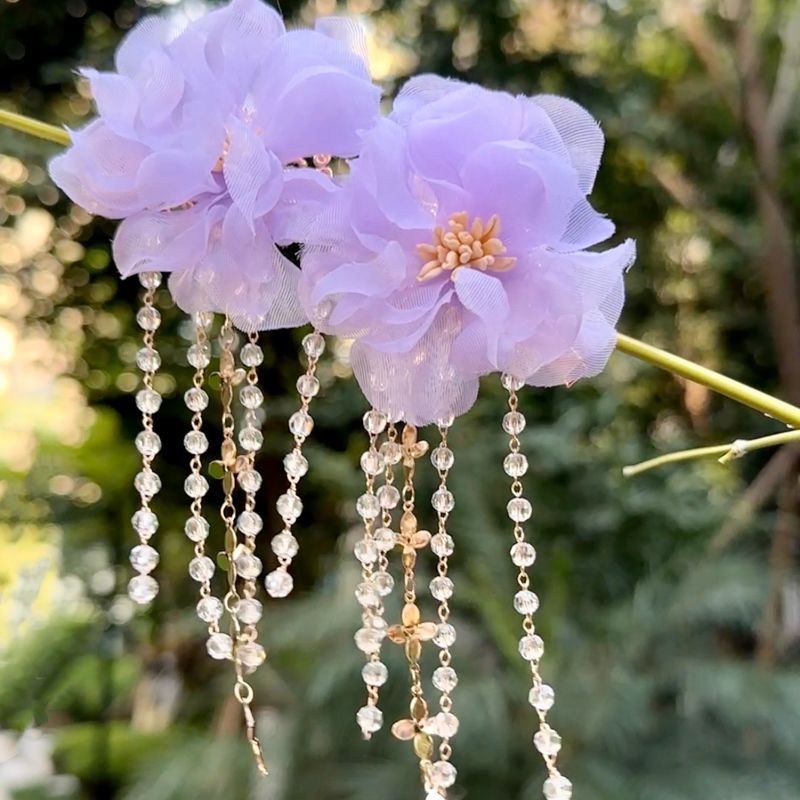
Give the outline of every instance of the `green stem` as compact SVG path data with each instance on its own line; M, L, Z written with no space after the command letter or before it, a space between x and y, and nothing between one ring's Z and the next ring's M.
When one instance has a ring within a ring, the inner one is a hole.
M788 403L699 365L622 334L617 334L617 349L621 351L704 386L763 413L794 428L800 428L800 409Z
M667 464L708 457L724 455L730 451L731 445L719 445L669 453L634 465L624 467L622 471L624 477L633 477L647 471Z
M66 130L4 109L0 109L0 125L46 140L67 146L71 144L70 136Z
M635 465L623 467L623 473L624 477L633 477L654 468L673 463L715 456L722 456L718 459L720 464L727 464L751 451L800 441L800 431L794 430L750 440L738 440L730 444L698 448L666 454Z

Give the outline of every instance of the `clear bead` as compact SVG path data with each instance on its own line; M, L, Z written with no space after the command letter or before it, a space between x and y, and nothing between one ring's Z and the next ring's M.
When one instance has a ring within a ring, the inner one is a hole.
M214 322L214 312L196 312L193 316L193 321L196 327L203 329L209 328Z
M434 716L435 729L440 737L449 739L457 734L459 727L459 720L454 714L446 712L441 712Z
M380 596L374 585L370 582L362 582L356 587L355 594L358 603L365 608L374 608L380 605Z
M246 598L238 601L235 607L235 614L241 623L248 625L254 625L262 618L263 608L261 602L255 599L250 598Z
M161 480L156 473L149 470L145 470L138 473L134 481L134 486L141 495L148 497L152 497L160 491L162 485Z
M215 571L215 564L209 557L205 556L194 557L190 562L188 570L191 577L196 581L201 582L205 582L211 579Z
M241 512L237 519L237 529L243 534L247 536L255 536L263 529L263 521L261 517L257 512L245 510Z
M523 615L529 615L535 613L539 607L539 598L534 592L527 590L520 590L515 594L514 601L514 607L517 612Z
M187 495L192 498L197 498L204 497L207 493L209 489L208 481L201 475L192 474L188 476L184 482L184 490Z
M139 274L140 284L146 289L156 289L161 285L162 279L161 274L157 272L143 272Z
M458 683L458 677L456 671L451 667L438 667L433 674L433 684L439 691L447 693L452 692L456 687Z
M308 357L313 358L318 358L324 353L325 347L325 341L322 335L316 333L312 333L305 336L302 342L303 349Z
M431 454L431 461L434 467L438 470L448 470L454 465L454 454L452 450L446 447L441 446L434 449Z
M511 453L505 457L503 465L505 473L514 478L518 478L523 476L527 473L528 467L528 461L525 455L520 453Z
M236 649L236 658L247 670L251 671L256 669L263 664L266 659L266 651L263 646L257 643L247 643L238 646Z
M451 536L446 533L437 533L432 538L430 543L433 553L440 557L448 557L452 555L454 551L454 542Z
M191 517L186 521L184 529L186 535L192 542L201 542L206 540L209 534L210 528L208 521L202 517Z
M520 653L525 660L534 661L541 659L544 652L544 643L540 636L534 634L521 637L518 648Z
M380 632L382 636L385 636L388 629L388 624L385 618L379 613L371 614L369 609L365 609L364 618L364 627L372 629Z
M186 391L184 395L184 400L188 409L194 412L201 412L206 409L209 403L209 396L202 388L193 387Z
M505 414L502 424L504 431L510 435L518 435L526 428L526 420L523 414L519 412L513 411Z
M194 455L200 455L204 453L208 450L209 444L206 434L201 431L191 431L184 436L184 446L187 451Z
M381 508L388 510L396 508L400 501L400 492L394 485L382 485L377 491L376 495Z
M448 761L438 761L433 764L431 772L431 777L434 784L439 787L444 788L450 787L455 783L457 775L457 769Z
M305 398L313 398L320 392L320 384L318 379L312 375L306 374L299 377L296 383L296 388L299 394Z
M394 532L388 528L383 527L376 529L373 535L373 541L378 550L382 552L387 552L394 548L396 541Z
M360 461L361 467L365 474L374 476L379 474L384 470L385 464L384 458L377 451L367 451L362 454Z
M515 522L524 522L530 519L532 512L532 505L527 499L521 497L514 498L508 502L507 507L508 516Z
M141 605L145 605L151 602L158 594L158 584L152 576L148 575L137 575L130 580L128 584L128 594L131 600L136 603Z
M248 367L258 367L263 363L264 359L263 350L257 344L251 343L247 343L241 348L240 355L241 362Z
M286 455L283 462L287 476L292 480L298 480L307 474L309 466L307 459L297 450L294 450Z
M386 415L374 409L365 413L363 417L363 424L365 429L369 434L374 435L380 434L385 430L387 423Z
M363 706L357 713L356 719L362 731L365 735L377 732L383 726L383 713L375 706Z
M161 316L157 309L151 306L143 306L137 313L136 317L137 323L143 330L152 332L157 330L161 322Z
M385 684L388 678L388 669L381 661L376 662L368 662L362 669L362 677L366 685L371 686L379 687Z
M209 655L213 658L219 660L224 660L232 658L233 644L231 637L223 633L212 633L207 640L207 650Z
M301 410L293 414L289 420L289 429L292 434L299 437L307 437L313 430L314 426L314 422L311 416L306 412Z
M258 450L263 446L263 433L254 427L247 427L239 431L238 438L240 444L245 451L252 452Z
M138 545L131 550L130 557L131 564L137 572L145 574L152 572L159 562L159 554L154 548L148 545Z
M302 502L298 496L292 492L287 492L279 497L276 503L276 507L279 514L286 522L290 524L295 522L302 512L303 508Z
M154 457L161 450L161 441L159 435L152 431L145 430L138 433L135 439L137 449L141 455L150 458Z
M250 552L243 552L236 557L234 562L237 574L244 580L253 580L260 575L263 567L261 560Z
M452 511L455 505L455 501L452 493L446 489L437 489L432 496L431 504L436 511L446 513Z
M380 651L383 640L385 636L385 632L379 629L364 627L357 631L354 638L357 648L365 654L374 654Z
M239 394L241 405L248 409L255 409L260 407L263 403L264 399L262 391L256 385L249 385L242 387L242 388Z
M160 409L162 402L162 396L154 390L150 389L143 389L138 392L136 396L136 404L138 409L143 413L150 414L154 414Z
M394 579L388 572L379 572L373 576L373 583L379 595L385 597L392 593L394 586Z
M399 463L402 458L402 448L399 443L390 441L382 444L379 450L380 453L388 464L395 465Z
M299 550L299 544L297 539L289 532L282 532L275 536L271 542L271 547L276 556L280 558L286 558L290 559L295 557Z
M548 800L571 800L572 796L572 783L565 777L561 775L549 778L545 782L543 788L544 797Z
M277 570L268 574L265 580L265 586L268 594L274 598L282 598L288 596L291 592L293 588L293 579L289 574L281 570Z
M453 581L447 577L438 576L431 580L430 585L430 590L433 597L441 602L449 599L452 597L454 588Z
M363 564L373 564L378 558L378 550L372 541L360 540L355 544L354 551L355 555L359 562Z
M133 528L140 537L148 539L155 534L159 526L159 521L155 513L147 509L142 509L134 513L131 520Z
M523 567L529 567L533 565L536 559L536 551L532 544L525 542L519 542L512 547L510 552L512 561L516 566Z
M438 630L433 640L436 645L441 648L446 648L452 646L456 640L456 630L450 623L443 623L438 626Z
M533 707L540 711L547 712L554 704L554 690L548 684L540 684L542 685L532 687L528 695L529 702Z
M524 386L524 381L514 377L510 374L504 373L501 378L502 386L508 391L517 391Z
M243 491L252 494L256 493L260 488L262 484L262 479L260 474L256 471L252 469L246 469L238 474L238 482Z
M533 738L534 744L537 750L543 755L548 756L555 756L560 750L562 741L560 735L555 731L549 728L545 728L536 732Z
M376 496L369 494L363 494L358 499L356 507L357 512L364 520L371 520L376 518L380 513L380 506Z
M193 344L187 349L187 359L189 364L197 369L207 368L211 360L211 354L210 347L206 344L201 345Z
M136 360L138 368L144 372L155 372L160 368L162 361L160 354L154 348L148 347L143 347L138 350Z
M196 604L196 612L198 617L206 623L216 622L222 617L224 608L222 603L217 597L204 597Z

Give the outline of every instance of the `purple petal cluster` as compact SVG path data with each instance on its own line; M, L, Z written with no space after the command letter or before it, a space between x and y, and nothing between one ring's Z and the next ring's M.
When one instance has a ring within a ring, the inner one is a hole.
M588 203L605 141L597 122L575 102L552 96L519 97L433 76L410 79L395 102L393 113L365 134L362 149L344 188L330 196L324 211L305 229L300 296L309 317L325 332L354 339L350 362L369 402L394 416L420 425L466 411L475 401L480 376L500 370L536 387L566 384L600 373L615 345L615 327L625 298L622 277L636 255L631 240L600 253L587 250L611 237L615 226Z
M314 30L286 31L278 12L258 0L236 0L177 31L163 18L147 17L125 38L116 55L116 72L82 71L89 80L100 117L72 135L73 146L50 164L53 179L74 201L95 214L122 220L114 241L114 257L123 276L147 270L172 273L169 286L178 304L187 312L212 310L229 314L238 327L246 331L300 325L308 320L296 296L299 270L280 253L277 246L297 242L303 219L314 214L339 186L324 167L329 156L348 158L361 152L361 132L373 126L379 115L380 91L371 83L363 34L354 21L330 17L320 20ZM300 166L310 156L320 156L319 168Z

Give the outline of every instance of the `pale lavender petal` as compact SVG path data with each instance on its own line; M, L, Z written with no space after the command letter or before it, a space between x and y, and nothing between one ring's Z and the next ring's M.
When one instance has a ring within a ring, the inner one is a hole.
M92 213L110 218L120 218L139 211L144 208L135 186L136 175L142 163L150 154L150 150L137 142L124 139L111 131L103 122L96 120L80 131L71 132L73 147L51 161L49 166L51 178L73 201Z
M212 207L213 199L208 199L188 209L165 212L142 212L127 218L119 225L113 241L113 256L118 269L124 278L143 271L173 272L198 263L204 256L208 246L208 239L211 227L224 217L225 210L222 206Z
M154 15L144 17L135 25L122 41L115 54L115 66L119 73L130 78L134 78L144 60L150 53L160 51L167 42L169 35L169 23L164 19Z
M369 71L369 58L366 34L363 25L351 17L341 16L327 16L318 18L315 24L316 31L340 43L348 50L354 54L363 62L365 67Z
M497 368L497 362L499 342L510 312L509 303L503 283L497 278L472 269L460 269L453 277L456 295L465 309L478 318L485 333L486 359Z
M154 128L168 121L183 96L184 86L183 76L166 53L154 50L145 59L136 75L135 82L141 99L139 114L144 130Z
M283 179L283 168L274 154L266 149L263 142L248 125L234 118L229 118L227 125L229 148L224 160L223 172L227 188L233 201L251 226L254 219L267 213L274 207L282 191Z
M584 108L567 98L550 95L537 95L526 102L544 111L559 134L568 152L571 161L576 170L580 189L588 195L592 189L604 148L604 136L598 123ZM531 127L526 133L529 137L538 127L529 113L528 118ZM545 145L533 137L532 141L544 147Z
M139 109L140 97L137 87L133 80L125 76L114 73L102 73L86 68L78 72L89 80L93 98L100 114L109 129L120 136L130 139L136 138L134 124Z
M421 109L445 96L469 86L466 82L431 74L424 74L410 78L403 86L394 102L390 118L404 126L408 124L414 114Z
M277 203L270 213L269 225L275 242L279 245L286 245L296 242L303 242L314 222L324 211L332 196L340 190L340 182L314 169L301 168L284 170L281 195Z
M206 192L215 192L218 188L211 173L203 174L198 168L198 161L192 154L177 150L166 150L154 153L143 160L136 175L136 190L144 207L152 209L167 209L179 206Z

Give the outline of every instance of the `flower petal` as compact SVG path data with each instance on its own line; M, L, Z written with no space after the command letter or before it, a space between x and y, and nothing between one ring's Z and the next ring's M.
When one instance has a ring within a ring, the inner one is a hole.
M510 312L508 299L502 282L497 278L474 269L461 268L453 276L456 294L464 308L479 319L486 335L486 358L496 369L498 362L498 351L500 338Z
M223 163L223 174L232 200L251 226L254 219L270 211L275 205L281 193L283 185L283 169L277 158L265 148L262 140L256 136L250 127L233 116L227 122L229 148Z

